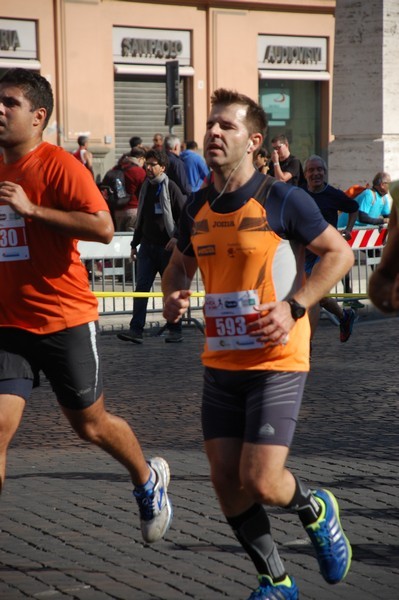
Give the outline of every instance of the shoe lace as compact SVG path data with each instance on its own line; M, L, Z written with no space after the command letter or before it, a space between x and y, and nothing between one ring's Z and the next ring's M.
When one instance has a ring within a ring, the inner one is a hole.
M267 593L267 598L270 600L277 600L281 599L281 591L276 588L275 590L273 585L267 583L267 584L263 585L261 584L251 595L248 600L265 600L265 593Z
M330 533L326 522L324 521L318 526L317 530L313 531L312 534L317 544L318 548L318 554L323 557L327 559L333 556L331 540Z
M142 492L138 492L135 490L133 490L133 494L135 497L138 504L140 515L142 520L147 521L151 520L154 515L154 508L155 488L147 491Z
M264 597L265 588L260 586L251 594L251 595L248 600L262 600Z

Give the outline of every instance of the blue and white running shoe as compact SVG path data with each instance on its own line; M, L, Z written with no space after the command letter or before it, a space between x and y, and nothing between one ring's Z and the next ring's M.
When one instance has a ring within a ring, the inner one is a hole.
M142 538L148 543L153 543L161 539L169 528L171 523L173 514L171 502L168 497L167 490L170 480L170 473L168 464L163 458L157 457L152 459L148 462L156 475L156 480L153 486L148 490L143 491L133 490L133 493L139 506L141 525Z
M352 553L351 546L342 528L339 517L339 508L337 500L331 492L327 490L318 490L313 492L314 497L318 500L322 507L322 512L317 521L305 528L316 550L321 574L328 583L333 584L337 583L343 580L347 574L350 568Z
M259 586L250 596L247 600L298 600L299 596L298 589L294 580L294 579L288 576L282 582L274 583L271 578L265 575L261 575L259 578Z

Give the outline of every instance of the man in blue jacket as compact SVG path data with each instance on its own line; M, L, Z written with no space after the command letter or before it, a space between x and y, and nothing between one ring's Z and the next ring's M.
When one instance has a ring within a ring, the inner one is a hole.
M201 187L204 180L208 176L210 171L206 164L204 159L198 152L198 144L194 141L188 141L186 144L186 150L182 151L179 157L183 160L188 180L193 192L198 191Z
M174 182L178 187L186 200L191 193L191 187L188 181L183 161L180 157L181 145L180 139L174 135L169 135L165 137L164 143L164 147L168 160L168 165L166 170L166 174L170 180Z

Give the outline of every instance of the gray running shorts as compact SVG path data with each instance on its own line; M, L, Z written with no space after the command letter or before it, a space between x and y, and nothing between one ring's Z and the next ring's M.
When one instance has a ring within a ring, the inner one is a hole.
M32 387L39 385L39 372L43 372L49 381L60 404L68 409L83 409L92 405L101 395L103 390L101 365L98 349L98 322L91 322L50 334L41 335L15 328L0 328L0 393L18 395L27 400Z
M246 442L257 444L280 445L290 447L294 435L307 375L305 372L256 371L252 370L238 371L221 370L205 367L202 406L202 427L205 440L228 437L239 438Z

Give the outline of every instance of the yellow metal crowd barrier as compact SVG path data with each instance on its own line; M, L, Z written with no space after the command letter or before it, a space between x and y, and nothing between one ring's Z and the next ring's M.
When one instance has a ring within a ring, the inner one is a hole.
M128 314L132 313L134 298L148 298L147 314L161 315L163 307L160 276L156 278L151 292L135 292L135 268L130 259L130 250L131 233L116 233L111 243L107 245L90 242L79 242L79 250L88 270L91 288L99 302L99 313L103 315ZM342 302L347 300L368 299L368 281L373 269L380 259L381 250L385 241L384 231L380 228L360 228L353 232L351 244L355 257L355 263L345 280L339 283L327 296L333 297ZM192 293L190 305L190 312L199 311L202 315L202 309L204 293L198 270L192 285Z
M119 291L115 292L111 291L93 291L94 295L99 298L115 298L119 297L126 298L132 298L136 297L140 298L163 298L163 292L129 292ZM351 299L360 298L364 299L368 298L368 294L356 293L333 293L331 294L327 294L326 297L343 298L353 298ZM202 298L205 296L205 292L192 292L191 297L194 298Z

